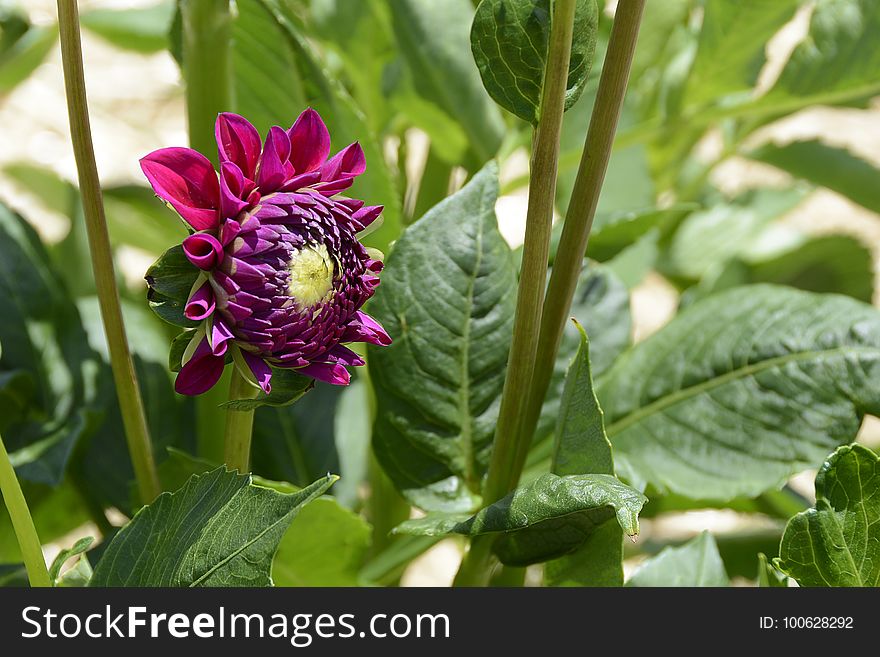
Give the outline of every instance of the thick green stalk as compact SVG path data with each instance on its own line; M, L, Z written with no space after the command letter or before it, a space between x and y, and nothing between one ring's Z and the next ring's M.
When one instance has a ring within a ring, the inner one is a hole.
M215 122L218 114L225 111L234 111L234 97L231 42L232 34L232 15L229 0L180 0L183 38L183 56L188 128L191 147L209 157L216 165L218 156L214 133ZM225 373L222 381L196 399L196 434L199 456L212 460L222 457L224 448L221 442L224 430L224 414L217 408L226 400L225 393L229 379Z
M214 136L214 128L217 115L221 112L234 110L234 98L231 43L232 35L232 16L229 0L180 0L183 38L183 56L188 126L191 146L217 163L217 148Z
M51 587L52 585L43 555L40 542L24 496L7 453L1 437L0 438L0 492L7 508L20 548L31 587Z
M514 488L520 476L525 451L517 442L517 429L526 402L533 373L545 290L557 172L559 143L572 40L575 0L557 0L555 4L539 121L535 130L523 255L512 341L492 455L484 491L484 504L492 504Z
M59 29L70 126L94 276L126 438L142 502L149 503L161 492L159 479L156 471L144 408L124 327L101 191L91 135L84 78L78 10L76 0L58 0Z
M615 134L626 91L645 0L621 0L618 5L592 116L575 184L571 196L545 299L538 342L534 375L520 426L519 442L527 449L536 428L552 374L555 360L570 311L598 201L613 146Z
M544 295L556 184L559 144L572 41L576 0L557 0L554 4L550 42L540 109L540 116L534 135L526 226L522 263L510 353L492 454L483 495L484 504L488 505L503 497L517 485L529 444L521 445L522 437L517 428L522 420L521 415L525 408L533 374ZM454 582L456 586L487 586L492 564L491 537L477 537L472 542Z
M229 409L226 413L225 438L225 463L230 470L237 470L242 473L249 472L250 456L254 410L237 410ZM253 385L233 365L229 390L229 400L251 399L257 396L259 390Z

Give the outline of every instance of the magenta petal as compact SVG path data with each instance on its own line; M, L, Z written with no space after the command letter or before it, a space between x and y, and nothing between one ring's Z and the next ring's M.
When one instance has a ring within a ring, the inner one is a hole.
M284 182L286 178L285 164L290 154L290 141L285 131L276 126L270 129L263 151L258 174L258 183L261 193L266 194L277 190Z
M342 364L320 363L312 363L307 366L297 370L300 373L334 385L349 385L350 381L350 374Z
M203 393L215 385L222 374L226 360L221 356L212 355L207 339L203 339L195 351L192 357L181 369L175 381L175 391L181 394L192 396Z
M338 343L323 356L328 361L334 363L339 363L350 366L361 366L366 364L362 357L350 349Z
M216 305L214 294L210 283L206 281L196 292L191 295L186 304L184 312L185 317L193 321L199 321L205 319L214 312Z
M193 265L203 270L210 270L216 267L223 259L223 248L219 241L211 235L206 233L196 233L185 238L182 244L183 249L186 256Z
M361 311L357 311L356 315L357 319L348 324L340 341L343 342L365 342L382 346L386 346L390 345L392 341L390 337L381 325L374 319Z
M209 160L199 153L191 149L174 147L155 151L140 160L141 168L158 196L168 202L195 230L205 230L215 228L218 222L219 196L220 192L217 176Z
M241 354L255 378L261 389L268 395L271 391L271 380L272 374L271 367L260 357L243 350L241 350Z
M228 347L227 343L234 338L233 334L227 325L219 316L215 316L208 334L207 339L214 356L221 356L225 354Z
M218 116L215 126L215 135L221 162L230 162L236 164L242 173L249 179L254 180L260 155L261 145L260 135L251 123L241 116L230 113L222 113Z
M328 198L351 187L354 181L354 177L347 177L320 184L315 186L315 189Z
M352 178L362 174L366 169L366 163L363 151L359 143L356 142L351 144L335 155L321 167L321 180L327 182L334 181L344 178Z
M241 199L244 182L241 172L237 166L230 162L223 162L221 170L220 184L221 192L221 214L223 218L236 218L242 211L248 207L248 203Z
M318 113L313 108L309 108L301 114L288 132L291 144L291 150L290 161L293 165L297 174L302 174L316 170L325 162L329 154L331 141L329 131Z
M352 216L353 220L364 228L368 227L371 224L380 216L384 209L384 206L366 206L354 212Z

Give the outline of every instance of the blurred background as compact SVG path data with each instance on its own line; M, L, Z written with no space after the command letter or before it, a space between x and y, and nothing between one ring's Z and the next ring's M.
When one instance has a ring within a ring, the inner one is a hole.
M745 119L729 119L729 99L746 94L758 99L773 90L794 49L807 43L815 2L782 2L773 22L753 26L767 33L754 69L753 87L725 89L724 47L715 54L721 68L693 69L694 52L700 40L703 3L680 0L650 0L626 112L597 224L643 205L677 214L675 236L639 229L627 245L612 254L631 291L633 340L639 341L663 326L683 303L726 285L725 280L777 280L821 291L843 291L878 304L877 266L880 253L879 178L871 177L880 163L880 103L875 98L880 68L865 93L848 96L834 107L807 100ZM143 273L178 228L170 214L146 191L137 159L158 147L188 144L181 73L166 44L174 13L173 3L153 0L81 0L85 69L96 154L120 269L133 299L144 293ZM70 234L75 166L70 144L53 0L0 0L3 28L0 57L0 200L26 217L48 244L61 244ZM430 170L438 139L430 126L398 113L375 126L385 157L395 168L402 216L421 214L426 199L419 194L422 172ZM729 510L670 512L643 521L640 544L686 539L707 528L721 538L777 536L779 521ZM501 150L503 193L496 206L501 230L513 247L521 244L527 197L524 181L529 161L520 126L505 137ZM447 539L418 559L403 576L404 585L448 585L458 566L461 544ZM591 101L589 91L567 118L564 137L561 188L571 187ZM322 22L323 11L353 9L358 0L303 2L295 3L304 21ZM690 132L682 128L690 94L719 117ZM339 44L314 31L331 70L346 70ZM835 159L826 151L787 152L785 145L818 142L854 159ZM876 448L880 443L879 423L868 417L859 439ZM456 188L466 177L460 167L445 167L442 193ZM814 472L794 478L791 487L811 500ZM799 165L812 158L831 175L820 181ZM847 195L854 171L866 175L869 185ZM95 531L85 524L56 542L60 545ZM166 221L168 227L159 237L149 227ZM694 90L694 81L708 78L717 81ZM352 93L361 102L363 91L354 80ZM615 2L605 2L605 17L613 15ZM734 38L748 26L732 25ZM639 558L626 563L630 571Z

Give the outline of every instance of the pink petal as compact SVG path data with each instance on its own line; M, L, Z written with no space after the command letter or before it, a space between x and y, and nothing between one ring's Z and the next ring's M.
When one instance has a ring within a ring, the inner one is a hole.
M320 363L312 363L307 366L297 370L300 373L334 385L349 385L350 381L350 374L342 364Z
M185 238L182 244L183 249L186 256L191 263L202 270L210 270L216 267L223 259L223 248L219 241L211 235L206 233L196 233Z
M290 161L298 175L316 170L326 161L330 151L330 138L329 131L318 113L313 108L309 108L301 114L288 132L291 144Z
M285 181L287 177L285 165L290 155L290 141L285 131L276 126L269 130L263 151L258 174L258 185L261 193L265 194L276 191Z
M224 218L236 218L242 211L248 207L248 203L242 199L245 182L240 170L236 165L230 162L224 162L221 166L220 186L221 190L221 216Z
M359 355L350 349L338 343L323 356L328 362L335 363L339 363L350 366L361 366L365 365L364 359Z
M242 349L241 354L257 381L263 391L268 395L271 391L271 380L272 374L271 367L261 358Z
M373 318L361 311L356 311L356 318L347 325L340 342L365 342L382 346L386 346L390 345L392 341L390 337L381 325Z
M352 216L352 219L356 225L360 226L359 230L363 230L375 221L380 216L384 209L384 206L366 206L354 212Z
M260 135L254 126L244 118L232 113L222 113L218 116L215 126L215 135L218 146L220 161L234 163L247 178L254 180L261 149Z
M223 320L219 316L215 316L208 333L206 337L214 356L221 356L225 354L228 347L227 343L235 337L229 328Z
M344 178L353 178L363 173L366 169L366 165L364 153L359 143L355 142L336 154L321 167L322 181L327 182L335 181Z
M354 181L354 177L345 177L332 181L316 185L315 189L319 191L323 195L328 198L351 187Z
M205 230L215 228L218 222L220 190L216 172L208 159L192 149L174 147L154 151L140 160L141 168L158 196L168 202L195 230Z
M216 305L214 294L210 283L206 281L197 291L190 296L185 307L184 316L193 321L199 321L205 319L214 312Z
M203 339L195 351L192 357L181 369L175 381L175 391L181 394L192 396L203 393L215 385L222 374L225 363L224 357L212 355L207 339Z

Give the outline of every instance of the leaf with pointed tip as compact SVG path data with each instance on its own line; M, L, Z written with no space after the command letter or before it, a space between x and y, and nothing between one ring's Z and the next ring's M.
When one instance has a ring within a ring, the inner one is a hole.
M667 547L657 555L644 562L627 582L625 586L636 587L727 587L730 583L714 538L706 531L679 547Z
M780 547L780 557L773 563L802 586L880 587L880 457L865 446L855 444L838 448L823 465L816 477L816 506L793 517L786 528Z
M78 557L86 552L91 546L95 539L91 536L80 539L70 548L62 550L53 561L49 571L50 580L57 586L60 578L62 568L67 561L74 557Z
M763 588L786 588L788 579L786 576L769 563L766 556L763 552L758 554L758 572L757 579L758 587Z
M737 288L708 298L689 307L659 331L623 355L597 382L597 393L605 415L607 433L613 445L617 472L637 487L647 482L662 492L667 490L694 498L726 500L741 496L754 496L782 484L791 475L821 463L830 449L855 439L863 415L880 413L880 391L875 384L880 373L880 311L846 296L814 294L772 285L756 285Z
M222 467L205 474L192 476L185 486L174 493L164 493L151 504L141 509L128 524L116 534L97 564L90 586L162 586L185 587L221 586L271 586L271 564L278 545L289 525L302 507L326 491L337 478L330 474L296 493L285 494L254 485L250 476L230 472Z
M398 489L413 503L427 510L472 511L487 465L498 412L512 330L516 290L516 273L509 247L499 233L494 208L498 192L497 165L491 162L459 192L443 201L406 230L389 255L371 311L394 339L390 347L368 348L368 358L378 404L373 440L377 458Z

